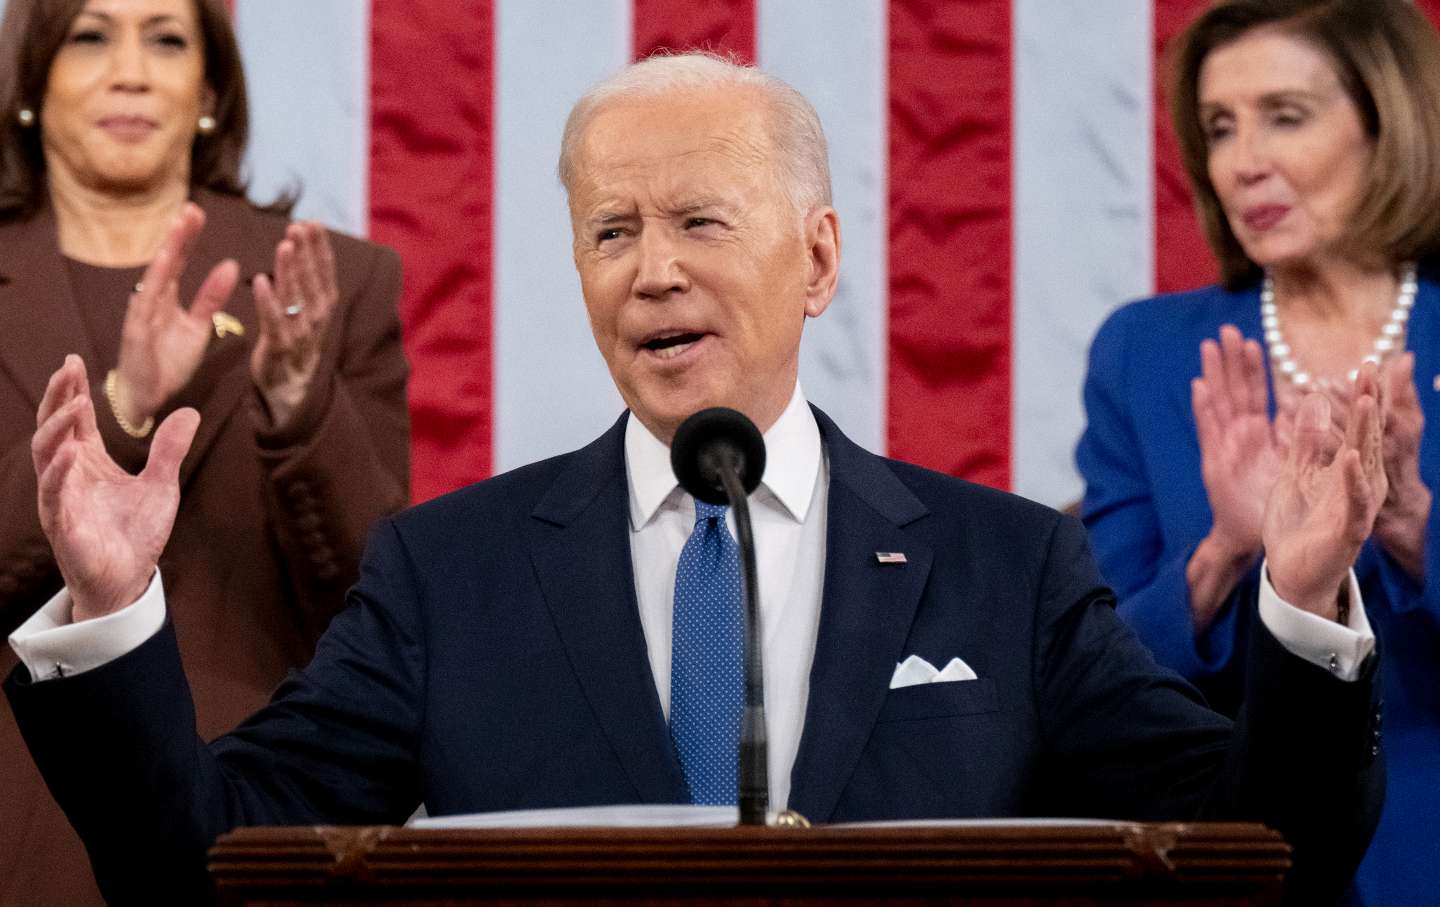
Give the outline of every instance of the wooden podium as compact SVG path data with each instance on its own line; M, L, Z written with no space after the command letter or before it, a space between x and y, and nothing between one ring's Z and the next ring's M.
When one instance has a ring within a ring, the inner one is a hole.
M424 830L389 827L248 828L224 835L210 852L210 867L223 905L399 904L768 904L1003 905L1278 904L1290 850L1278 834L1258 824L1198 823L947 827L819 828Z

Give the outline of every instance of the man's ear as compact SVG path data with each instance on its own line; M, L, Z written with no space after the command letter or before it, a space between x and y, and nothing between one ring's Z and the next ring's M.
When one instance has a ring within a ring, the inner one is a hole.
M808 265L805 299L805 314L809 317L819 317L828 307L837 289L841 239L837 214L832 207L825 206L813 210L807 215L804 226Z

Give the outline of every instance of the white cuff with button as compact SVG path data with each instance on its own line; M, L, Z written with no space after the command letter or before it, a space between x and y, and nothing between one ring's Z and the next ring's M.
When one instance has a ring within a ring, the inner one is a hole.
M1340 680L1351 681L1358 679L1361 666L1375 648L1375 637L1366 617L1358 583L1353 570L1349 574L1349 607L1348 624L1344 625L1292 606L1280 598L1269 581L1267 565L1262 564L1258 605L1261 619L1269 631L1291 653L1330 672Z
M35 682L51 680L77 675L102 666L132 651L149 639L163 626L166 612L162 585L158 568L142 597L122 610L91 620L75 623L71 622L71 604L68 591L62 589L9 637L9 642Z

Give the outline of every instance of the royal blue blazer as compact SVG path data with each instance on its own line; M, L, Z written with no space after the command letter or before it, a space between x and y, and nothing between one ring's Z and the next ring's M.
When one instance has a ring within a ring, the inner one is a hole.
M1195 682L1218 709L1233 714L1245 696L1245 646L1259 625L1254 606L1258 588L1258 567L1240 584L1208 632L1197 638L1192 630L1185 569L1192 552L1211 527L1212 517L1202 479L1189 382L1200 373L1199 345L1204 338L1218 338L1221 324L1232 324L1263 345L1257 285L1233 292L1216 287L1143 300L1120 308L1103 324L1091 347L1084 396L1088 423L1075 455L1086 484L1082 513L1102 574L1118 596L1118 611L1160 661ZM1416 583L1373 542L1367 543L1355 567L1368 615L1383 650L1381 681L1389 794L1375 839L1357 877L1357 891L1368 904L1440 904L1440 662L1440 506L1432 509L1426 556L1426 577L1438 582ZM1426 422L1420 453L1421 476L1431 489L1440 493L1440 292L1434 269L1424 268L1409 326L1408 346L1416 355L1415 376Z

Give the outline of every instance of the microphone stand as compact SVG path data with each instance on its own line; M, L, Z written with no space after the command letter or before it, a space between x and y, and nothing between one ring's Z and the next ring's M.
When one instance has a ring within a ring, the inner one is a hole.
M737 788L740 824L765 826L769 805L768 790L767 742L763 688L763 671L755 548L747 495L739 479L736 461L738 457L733 448L707 456L729 499L735 518L737 538L741 552L742 594L745 622L745 654L744 707L740 732Z

